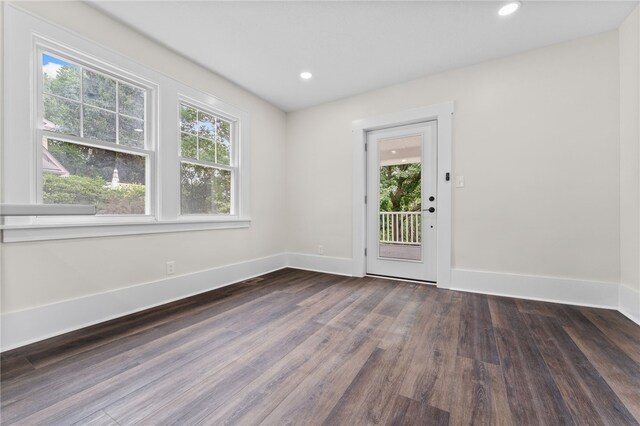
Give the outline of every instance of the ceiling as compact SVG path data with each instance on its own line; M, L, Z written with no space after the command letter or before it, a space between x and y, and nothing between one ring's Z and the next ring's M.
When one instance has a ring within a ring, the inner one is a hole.
M405 136L407 137L382 139L379 143L379 160L381 166L386 166L402 164L420 163L422 160L422 136L420 135Z
M90 2L103 11L172 49L243 87L286 111L296 110L424 76L617 28L638 3L634 1L526 1L516 14L499 18L496 10L505 2L463 1L435 2L363 1L237 2L195 1L98 1ZM305 70L312 71L313 79L302 81L298 75Z

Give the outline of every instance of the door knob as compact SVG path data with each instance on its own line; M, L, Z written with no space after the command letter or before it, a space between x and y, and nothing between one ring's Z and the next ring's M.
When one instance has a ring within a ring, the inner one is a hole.
M430 209L426 209L422 211L427 211L432 213L435 212L435 208L433 207L428 208Z

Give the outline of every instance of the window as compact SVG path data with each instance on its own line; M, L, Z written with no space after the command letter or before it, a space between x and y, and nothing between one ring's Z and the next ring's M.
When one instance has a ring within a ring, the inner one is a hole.
M227 120L213 113L202 110L185 103L180 103L180 110L181 196L181 211L182 215L197 214L230 215L234 213L233 198L233 178L236 173L236 169L232 160L234 147L232 130L233 124Z
M59 54L44 52L39 55L42 63L40 103L42 114L41 130L42 134L42 166L39 196L44 204L95 204L99 215L144 215L149 213L147 171L152 152L146 139L146 108L147 89L75 62Z
M4 102L4 125L2 167L2 204L96 204L97 216L40 216L5 217L1 228L3 242L140 234L192 230L248 227L250 223L250 190L249 114L211 95L39 19L8 4L5 8L3 27L8 43L4 50Z

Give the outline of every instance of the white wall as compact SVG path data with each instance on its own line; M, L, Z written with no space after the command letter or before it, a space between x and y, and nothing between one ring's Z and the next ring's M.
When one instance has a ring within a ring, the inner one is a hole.
M428 77L288 114L287 123L287 191L289 210L288 252L315 253L318 245L323 245L326 256L351 258L351 124L352 120L455 100L453 143L454 174L466 176L466 188L454 189L453 208L453 266L458 269L513 273L618 283L620 270L619 125L619 90L618 33L614 31L532 51L522 54Z
M620 248L621 258L621 310L640 321L640 6L626 20L619 30L620 56L620 194L621 198L620 221L621 244Z
M252 223L249 229L219 230L198 232L24 243L3 244L1 248L2 312L7 313L165 278L165 261L176 260L176 273L179 275L284 252L285 209L283 202L273 203L274 198L281 200L285 179L283 164L284 158L286 118L282 111L246 91L155 43L80 2L64 2L63 8L59 2L19 2L18 6L131 58L150 68L157 69L174 78L215 96L250 113L251 117L252 180Z
M456 104L453 145L454 174L465 175L467 187L454 190L453 223L453 260L455 268L619 283L622 263L623 277L637 290L640 261L638 254L638 146L633 144L634 115L637 130L637 98L620 96L620 88L638 91L637 73L623 61L619 70L619 47L638 64L637 11L619 34L615 31L401 84L286 115L266 102L108 18L81 2L43 3L20 2L19 6L184 82L212 94L251 113L252 130L252 226L246 229L8 244L0 245L1 310L5 314L165 278L165 260L177 260L177 275L181 275L289 251L290 258L305 259L298 254L315 254L318 245L323 245L326 259L344 266L351 253L351 124L352 120L453 100ZM631 134L621 153L618 139ZM620 229L631 230L631 238L620 238ZM621 180L631 182L623 194L620 198ZM637 161L625 162L628 154Z

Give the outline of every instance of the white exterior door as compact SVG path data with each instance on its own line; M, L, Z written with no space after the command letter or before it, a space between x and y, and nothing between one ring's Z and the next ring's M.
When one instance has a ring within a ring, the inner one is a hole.
M368 132L367 139L367 247L366 253L367 273L377 275L436 282L436 245L437 224L436 220L437 180L437 121L421 123Z

